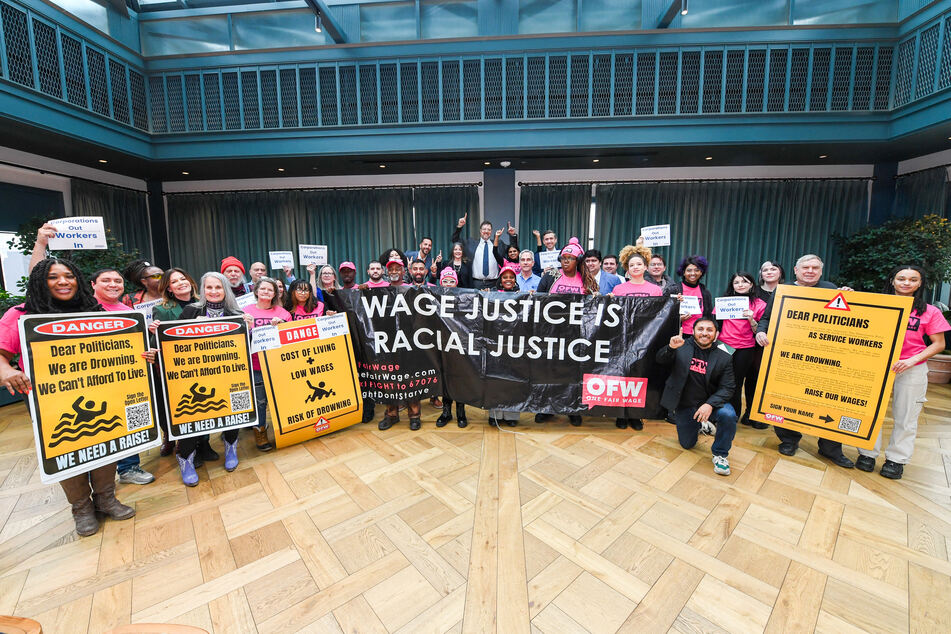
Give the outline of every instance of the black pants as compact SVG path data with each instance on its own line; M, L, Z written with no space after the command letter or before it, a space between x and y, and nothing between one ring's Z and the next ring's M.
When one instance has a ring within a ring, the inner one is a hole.
M754 396L759 366L757 351L759 347L755 346L751 348L736 349L732 357L732 362L736 384L734 393L730 400L731 404L741 420L748 420ZM746 405L745 409L741 409L741 397L745 393Z
M826 454L832 456L836 456L842 453L842 443L822 438L818 438L818 446L820 453ZM775 426L774 429L777 436L782 443L789 443L798 444L802 437L801 433L781 427Z
M208 442L210 435L195 436L178 440L177 443L177 454L185 458L195 451L200 441ZM238 439L239 429L231 429L221 433L223 440L233 444Z
M493 289L497 287L498 282L497 278L490 279L486 279L482 280L473 278L472 282L473 288L477 290L484 289Z

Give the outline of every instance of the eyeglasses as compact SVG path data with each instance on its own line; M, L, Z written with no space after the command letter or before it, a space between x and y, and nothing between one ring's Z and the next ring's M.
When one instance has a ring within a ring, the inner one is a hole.
M145 279L160 280L164 274L160 273L156 273L158 274L149 275L144 277L143 279Z
M295 293L304 294L309 294L311 290L304 288L299 288L295 290Z

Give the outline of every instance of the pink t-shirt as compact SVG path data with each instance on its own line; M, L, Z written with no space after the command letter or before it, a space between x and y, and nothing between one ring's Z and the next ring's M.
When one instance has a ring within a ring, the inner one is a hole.
M291 320L301 320L324 315L324 304L317 300L314 311L309 313L305 310L303 305L297 305L291 315Z
M243 311L254 318L254 324L252 328L265 325L270 325L273 318L278 318L284 321L292 321L290 313L280 306L276 306L272 308L263 310L258 308L255 303L245 307ZM260 365L257 353L252 356L252 370L260 370Z
M755 347L755 331L756 325L751 326L747 319L731 319L723 320L719 340L736 349L746 349ZM765 312L766 302L759 298L753 298L750 303L754 319L758 322Z
M21 350L18 328L19 318L25 314L20 309L26 305L21 303L20 305L12 307L6 311L0 321L0 348L14 354L19 354Z
M921 352L927 347L924 342L923 335L931 335L951 330L951 325L937 308L931 305L927 305L925 312L920 316L912 312L909 316L909 321L904 337L900 359L907 359Z
M626 281L614 287L611 292L616 296L631 296L648 297L663 296L663 290L657 285L646 282L639 284L635 284L629 281Z
M128 311L132 309L128 305L121 303L117 303L113 304L100 301L99 303L105 311Z
M549 293L572 294L584 294L584 289L582 275L579 273L572 277L566 275L562 275L555 281L550 290Z
M379 288L391 286L390 285L389 281L382 279L377 282L374 282L371 280L366 283L368 288Z
M686 296L695 296L698 298L702 314L704 308L703 303L702 292L700 286L691 287L686 284L682 284L682 294ZM688 319L682 323L682 334L692 335L694 323L699 319L701 315L690 315Z

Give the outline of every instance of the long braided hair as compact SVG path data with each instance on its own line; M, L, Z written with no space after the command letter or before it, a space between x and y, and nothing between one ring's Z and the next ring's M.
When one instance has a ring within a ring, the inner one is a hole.
M55 258L48 258L39 262L32 270L29 276L24 308L19 309L28 314L102 311L101 307L93 294L91 285L86 282L82 273L70 260ZM77 289L73 299L64 302L55 299L50 292L47 277L52 266L58 264L66 267L75 276L77 283Z

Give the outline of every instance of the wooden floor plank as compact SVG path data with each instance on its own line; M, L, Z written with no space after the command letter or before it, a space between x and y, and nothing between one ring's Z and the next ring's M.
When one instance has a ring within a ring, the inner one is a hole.
M463 631L473 633L491 633L496 631L497 622L498 560L499 462L499 436L495 433L484 434L482 458L478 484L478 492L470 553L470 559L463 625Z

